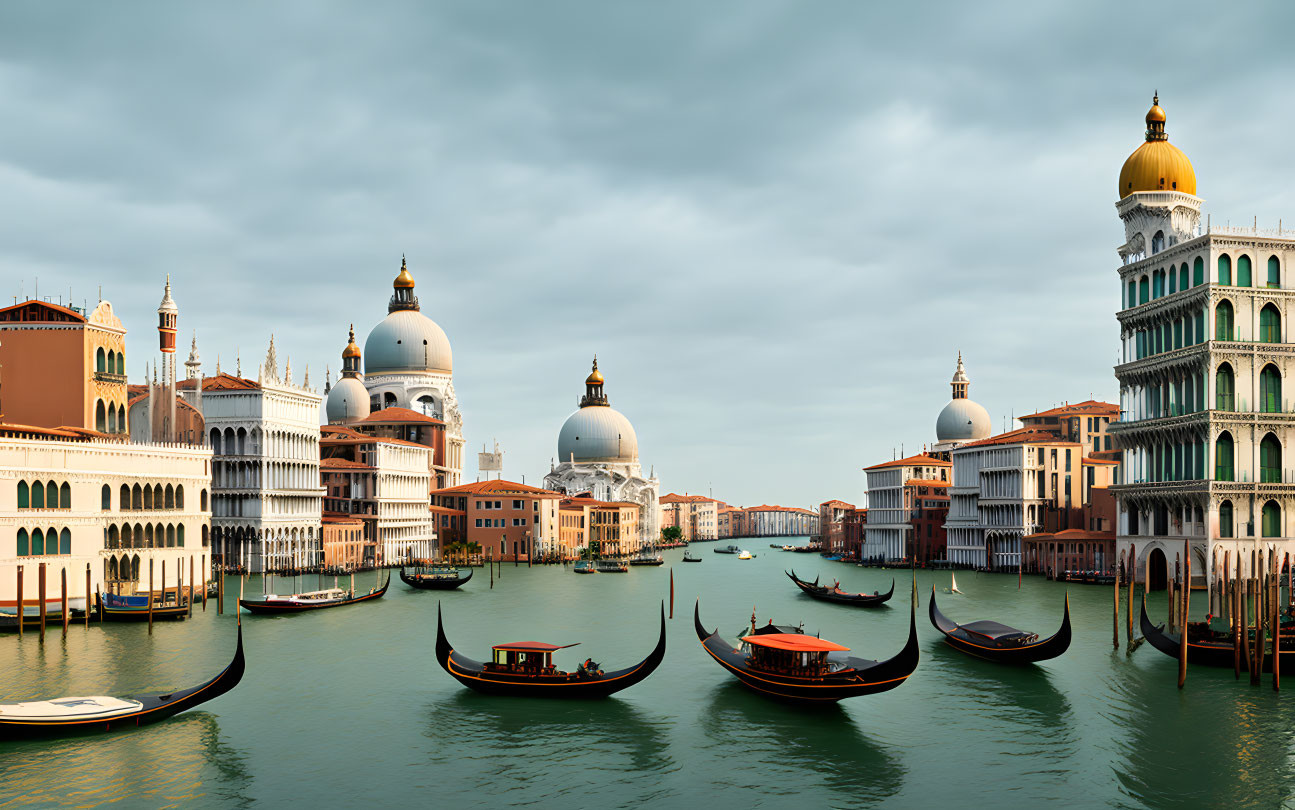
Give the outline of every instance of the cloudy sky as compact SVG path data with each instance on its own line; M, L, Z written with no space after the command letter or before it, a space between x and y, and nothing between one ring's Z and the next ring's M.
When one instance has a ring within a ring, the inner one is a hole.
M1131 4L955 4L583 2L309 3L6 4L0 11L0 266L8 297L32 294L95 301L100 285L130 329L128 372L137 379L156 352L153 324L164 276L171 273L185 345L195 329L205 365L253 374L269 339L321 388L326 363L336 371L350 321L362 336L382 318L401 254L407 254L425 312L449 333L469 449L498 438L509 478L538 482L555 452L557 429L576 404L591 356L597 352L612 402L636 424L644 466L654 465L664 491L707 493L738 504L811 505L832 497L860 501L865 466L930 443L959 348L972 378L971 392L996 421L1068 400L1115 397L1117 247L1124 239L1114 208L1119 165L1140 142L1152 91L1159 88L1171 139L1191 156L1213 221L1295 222L1290 177L1291 5L1255 9Z

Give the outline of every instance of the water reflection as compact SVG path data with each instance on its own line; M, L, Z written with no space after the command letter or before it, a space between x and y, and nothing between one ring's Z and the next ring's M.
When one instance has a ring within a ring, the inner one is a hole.
M42 807L65 804L88 808L110 805L128 799L130 803L164 808L203 799L210 803L245 806L252 804L245 792L249 779L238 755L221 742L216 717L205 712L190 712L153 725L99 736L91 735L65 739L4 744L0 763L0 807Z
M699 723L709 743L724 751L742 752L714 774L714 785L743 789L756 785L763 794L790 796L807 793L825 786L850 798L851 806L893 797L901 788L907 771L898 758L863 734L841 704L810 707L774 702L754 694L734 681L720 685L707 694Z
M593 701L568 701L531 698L502 698L461 691L431 704L425 714L425 735L436 743L431 752L431 765L451 768L464 779L480 778L477 789L513 804L546 803L564 797L579 796L578 806L616 806L632 795L637 802L660 800L677 794L663 786L661 775L680 769L668 752L664 719L654 719L632 705L615 698Z
M1008 741L1027 728L1032 732L1045 732L1053 757L1064 758L1068 753L1067 745L1072 742L1071 705L1066 696L1055 687L1052 674L1045 668L1037 665L1012 666L981 660L954 649L942 641L923 650L923 665L940 671L940 677L946 679L950 693L959 699L962 713L979 721L979 725L994 724L1000 725Z

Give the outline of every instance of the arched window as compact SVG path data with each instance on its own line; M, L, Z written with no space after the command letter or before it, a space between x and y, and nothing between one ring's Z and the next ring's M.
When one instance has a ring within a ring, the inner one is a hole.
M109 350L107 354L107 365L106 369L110 374L116 371L116 364L115 351Z
M1153 255L1163 250L1165 245L1165 237L1163 231L1157 231L1151 241Z
M1269 364L1262 369L1260 376L1260 412L1267 413L1282 413L1281 375L1275 365Z
M1230 257L1225 254L1221 254L1218 259L1218 281L1219 285L1232 286L1232 265Z
M184 547L184 524L179 524L176 528L176 545L179 547Z
M1262 537L1282 537L1282 519L1280 506L1274 501L1270 500L1265 503L1262 508Z
M131 524L124 524L121 530L121 544L122 548L131 548L133 545L133 534Z
M1279 311L1272 303L1264 305L1260 313L1260 342L1267 343L1281 343L1281 319Z
M151 510L155 508L154 497L154 490L152 485L145 485L142 490L143 504L143 508L146 510Z
M103 348L99 347L96 352L96 372L104 372L108 370L106 364L106 356Z
M22 509L30 508L30 492L29 485L24 481L19 481L17 487L17 508Z
M1229 432L1224 431L1217 439L1215 448L1216 462L1215 479L1219 481L1234 481L1234 467L1233 440Z
M1174 267L1171 265L1168 271L1168 288L1167 292L1171 294L1178 291L1177 275Z
M1281 483L1282 477L1282 450L1281 443L1273 433L1267 433L1261 442L1260 449L1260 483Z
M146 524L144 527L144 548L150 548L154 547L154 533L152 524Z
M218 429L213 428L210 432L210 436L209 441L214 455L222 455L221 434Z
M107 419L104 402L101 400L96 401L96 430L102 433L107 432Z
M391 392L385 392L383 395L383 408L395 407L397 403L397 399L395 394Z
M1280 288L1280 262L1277 256L1273 255L1268 259L1267 266L1267 287L1272 288Z
M116 358L116 372L121 375L125 375L124 352L118 352Z
M17 548L16 550L17 556L29 556L30 552L30 539L27 530L20 528L17 533Z
M129 510L131 507L130 489L128 485L124 484L120 488L118 508L123 511Z
M33 483L31 489L31 508L36 509L40 509L45 508L45 485L38 481Z
M1220 538L1232 538L1234 534L1233 506L1231 501L1224 500L1219 507L1219 534Z
M141 510L144 508L143 501L143 491L139 484L135 484L132 490L132 496L131 500L133 509L137 510Z
M1205 282L1204 275L1204 263L1202 258L1198 256L1194 261L1193 266L1193 286L1200 285Z
M204 523L201 528L201 539L202 547L206 548L209 544L209 531L208 526Z
M166 547L175 547L176 543L175 526L167 524L165 532L166 542Z
M119 529L116 525L111 525L108 530L107 537L107 547L110 549L116 549L120 547L121 543L121 537Z
M205 488L200 491L200 511L204 512L208 511L208 493Z
M1233 330L1233 308L1231 303L1225 300L1220 302L1216 307L1215 317L1216 325L1216 340L1223 340L1227 341L1234 340L1235 336Z
M1136 296L1136 282L1133 280L1129 280L1127 289L1126 308L1134 307L1137 303Z
M1179 267L1179 290L1187 290L1189 286L1189 273L1187 264L1185 263Z
M59 548L58 553L64 555L71 555L71 541L70 530L64 527L59 534Z
M116 557L109 557L105 562L105 579L108 581L114 581L118 579L118 565Z
M140 559L138 555L134 555L131 561L131 579L135 581L139 581L140 567Z
M174 490L171 484L167 484L164 493L164 508L169 509L175 509L174 496Z
M1247 255L1243 255L1237 258L1237 271L1236 278L1237 286L1244 287L1248 287L1252 286L1251 260Z
M101 509L107 511L111 509L111 489L109 485L103 484L101 491Z
M70 486L66 481L59 487L59 497L58 504L60 509L71 509L71 503Z
M46 484L46 493L45 504L46 508L53 509L59 508L59 489L55 482L51 481Z
M137 523L134 528L133 537L133 543L134 547L139 548L145 547L145 543L146 537L144 528L141 524Z
M116 409L110 405L107 408L107 433L114 434L118 432L117 423L117 418Z
M32 531L31 538L31 554L34 556L43 556L45 553L45 547L44 536L41 529L37 528Z
M175 491L175 495L174 508L183 510L184 506L184 491L182 485L177 485Z
M124 405L118 405L118 427L120 432L125 433L128 431L126 415L126 410Z

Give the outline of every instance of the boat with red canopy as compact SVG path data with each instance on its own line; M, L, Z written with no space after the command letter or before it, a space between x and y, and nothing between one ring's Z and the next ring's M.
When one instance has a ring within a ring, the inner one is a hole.
M819 703L833 702L841 699L887 691L901 685L916 668L919 658L914 609L910 608L910 631L906 645L892 658L880 661L857 658L845 655L850 649L834 642L774 625L756 629L753 619L751 633L741 638L741 646L735 649L715 631L708 632L701 623L698 602L694 614L695 632L707 653L746 686L762 694L786 700Z
M436 651L437 661L448 673L462 684L477 691L490 694L543 697L578 698L605 697L642 681L656 669L664 658L666 641L664 606L662 604L659 639L656 647L644 660L633 666L616 671L604 672L600 665L588 658L572 671L559 670L551 658L555 652L572 647L577 644L556 645L542 642L526 641L494 645L490 662L478 662L457 652L445 636L439 605Z

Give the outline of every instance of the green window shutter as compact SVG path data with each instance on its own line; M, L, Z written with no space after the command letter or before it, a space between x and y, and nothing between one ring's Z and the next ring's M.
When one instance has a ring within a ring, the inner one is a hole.
M1244 287L1248 287L1252 286L1251 270L1251 262L1248 256L1243 255L1237 259L1237 286Z
M31 486L31 508L38 509L45 508L45 489L43 484L36 482Z
M1193 286L1201 285L1205 282L1204 275L1204 265L1202 257L1197 257L1194 262L1193 267Z
M31 554L34 556L41 556L45 554L45 547L43 534L40 529L34 529L31 535Z
M1233 537L1233 508L1230 501L1224 501L1219 508L1219 533L1221 538L1229 538Z
M1215 479L1221 481L1233 481L1233 445L1231 437L1225 434L1216 441L1216 468Z
M1219 285L1232 286L1232 267L1230 257L1225 254L1220 256L1218 260L1218 281Z
M30 492L28 484L24 481L20 481L17 486L17 508L22 509L30 508Z
M1262 511L1262 537L1281 537L1281 511L1279 506L1273 501L1269 501L1264 504Z
M16 550L17 556L28 556L30 552L29 536L26 529L19 529L17 533L17 548Z
M1271 256L1268 261L1267 270L1267 286L1270 288L1280 288L1280 260L1275 256Z
M59 554L64 555L71 555L71 539L69 529L65 528L61 530L59 537Z
M1260 342L1269 343L1281 343L1281 332L1280 315L1274 305L1268 304L1263 307L1260 314Z

